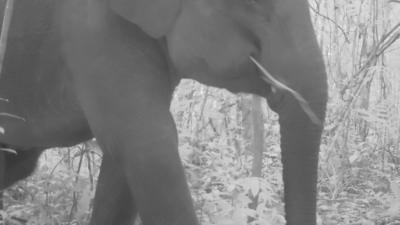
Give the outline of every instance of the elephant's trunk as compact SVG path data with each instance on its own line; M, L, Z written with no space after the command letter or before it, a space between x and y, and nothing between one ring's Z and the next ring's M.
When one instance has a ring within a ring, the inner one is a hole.
M258 29L254 29L260 38L261 48L261 53L259 57L262 63L274 77L301 95L310 106L310 110L323 122L325 115L327 96L327 79L323 58L316 39L310 17L306 0L296 1L282 0L277 2L273 15L268 24L256 24ZM272 109L278 113L281 130L281 143L286 216L287 225L316 225L316 206L318 163L319 147L323 125L311 121L310 117L301 106L298 100L286 91L279 90L267 96L268 102Z
M279 121L281 126L281 146L282 152L283 174L285 201L286 216L287 224L291 225L295 224L300 225L314 225L316 221L315 214L316 210L316 206L318 158L319 149L322 127L311 123L309 119L304 113L292 97L288 102L288 109L285 109L285 113L281 113ZM325 104L321 103L318 107L323 111L325 108ZM323 112L318 114L323 117Z
M275 110L279 115L279 120L280 124L283 171L283 178L285 189L285 204L287 225L316 225L316 206L318 159L320 141L323 128L321 124L313 123L300 105L298 100L294 98L290 93L278 93L274 95L281 95L277 104ZM292 75L290 83L294 89L300 93L310 105L311 109L322 122L324 120L327 97L327 89L325 69L322 61L315 62L311 68L308 63L299 63L288 64L289 69L281 72Z

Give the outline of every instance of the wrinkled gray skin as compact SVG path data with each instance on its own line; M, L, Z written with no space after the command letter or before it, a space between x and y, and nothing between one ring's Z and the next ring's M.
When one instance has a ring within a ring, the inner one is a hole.
M260 79L259 70L249 61L249 56L255 57L277 78L302 95L320 119L324 120L327 91L325 68L311 23L306 0L71 0L65 1L43 0L16 0L3 71L0 80L0 97L9 99L10 103L0 102L0 111L22 116L26 121L1 116L0 123L7 133L0 135L1 146L17 149L18 155L1 152L0 178L2 186L6 187L32 173L41 151L56 146L69 146L96 137L104 153L94 205L91 225L129 225L138 212L145 225L194 225L198 224L178 153L177 133L169 108L173 90L181 77L192 78L209 85L225 88L233 92L250 92L266 97L271 108L278 113L281 127L281 139L286 217L287 225L316 225L316 191L318 155L322 126L313 124L292 96L283 91L271 92L271 87Z

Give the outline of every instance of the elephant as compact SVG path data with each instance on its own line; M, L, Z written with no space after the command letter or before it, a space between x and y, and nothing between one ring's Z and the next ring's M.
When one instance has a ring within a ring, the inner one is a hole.
M207 85L224 88L234 93L245 92L264 97L272 110L278 113L280 126L286 224L291 225L316 225L316 209L318 157L327 99L327 80L324 62L311 21L307 0L72 0L64 1L42 0L17 0L14 4L0 81L0 97L8 101L0 101L0 125L4 131L0 136L1 148L13 149L15 153L1 151L0 166L1 189L31 174L41 153L47 148L71 146L95 137L103 151L103 155L90 225L129 225L139 215L144 225L199 225L178 152L177 130L169 109L173 92L181 78L190 78ZM301 96L320 122L313 121L294 93L281 88L273 82L267 82L256 60L277 80Z

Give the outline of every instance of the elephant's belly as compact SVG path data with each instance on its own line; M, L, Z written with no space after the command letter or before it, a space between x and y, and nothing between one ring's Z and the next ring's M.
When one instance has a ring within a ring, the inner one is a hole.
M85 118L75 97L69 72L63 59L60 49L60 42L55 32L40 35L12 38L8 40L7 50L0 79L0 97L8 101L0 100L0 126L4 133L0 135L0 143L22 147L41 147L45 148L59 146L70 146L91 138L91 133Z
M0 100L0 125L5 133L0 136L0 143L23 147L41 147L70 146L91 138L91 133L85 118L76 98L69 72L62 58L58 52L53 49L47 47L55 44L47 41L38 52L22 51L14 51L19 45L11 42L6 55L0 80L0 97L8 101Z
M69 84L49 83L45 85L39 85L32 82L30 86L21 86L15 83L9 81L7 87L3 86L8 83L0 83L0 97L7 98L8 102L0 101L0 126L4 133L0 137L0 143L22 147L42 147L44 148L60 146L71 146L86 140L90 139L92 135L86 120L73 94L70 90ZM59 89L66 84L66 90ZM59 74L54 74L54 76L59 76Z
M12 103L0 103L0 112L6 112L10 115L0 115L0 125L4 133L5 134L0 135L0 143L22 147L42 147L42 148L71 146L89 139L93 136L92 135L86 120L80 111L67 109L63 110L57 109L53 109L48 107L44 108L24 108L24 110L13 110L9 107L4 105ZM21 118L15 118L12 116L17 116Z
M13 122L9 121L5 122L1 121L1 126L5 133L0 136L0 143L13 146L17 146L22 148L37 147L43 148L60 147L66 147L74 145L90 139L92 135L88 127L84 125L87 121L73 121L71 126L64 124L51 124L49 122L58 122L53 120L47 120L40 123L40 126L36 126L37 122ZM83 124L83 125L77 124L80 122Z

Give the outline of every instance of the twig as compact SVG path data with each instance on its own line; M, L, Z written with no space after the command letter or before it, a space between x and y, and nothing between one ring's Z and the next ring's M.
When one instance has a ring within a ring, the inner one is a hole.
M3 112L0 112L0 116L10 117L11 118L19 120L26 121L26 119L22 117L12 114Z
M350 41L344 29L335 21L329 17L320 13L320 12L310 5L309 7L312 11L318 15L334 24L341 32L343 35L345 39L346 43L350 43Z
M11 153L17 155L17 154L16 150L8 148L0 148L0 151Z
M400 23L398 23L388 32L382 36L380 40L371 51L370 50L369 56L365 62L361 67L352 77L357 77L368 69L373 61L378 57L382 55L386 49L392 45L400 38L399 33L400 35ZM345 85L347 86L343 87L341 92L348 88L349 85ZM368 75L364 74L365 75L361 78L363 79ZM391 37L393 38L388 38L394 33L396 33Z
M357 77L362 73L362 77L359 79L362 81L358 86L353 93L351 98L348 102L345 108L342 112L341 115L337 121L336 126L332 129L334 133L336 131L341 127L342 127L351 110L353 105L356 101L361 92L362 88L364 87L368 80L372 79L372 76L367 80L369 74L368 69L375 60L375 59L379 57L391 46L400 38L400 23L398 23L388 32L382 36L380 40L370 52L369 57L361 67L352 77ZM331 146L327 149L331 149L335 141L332 141ZM349 88L347 84L342 90ZM333 140L337 140L335 136ZM338 132L335 133L338 134Z

